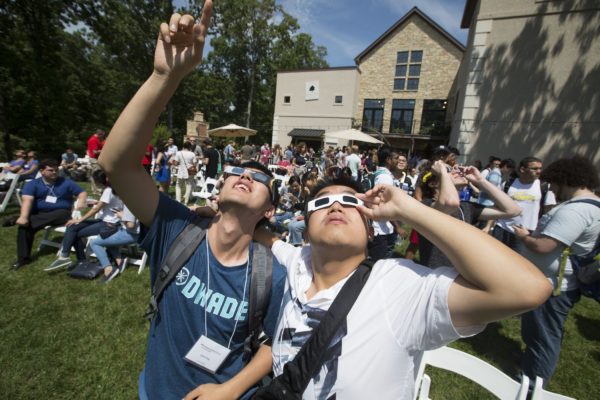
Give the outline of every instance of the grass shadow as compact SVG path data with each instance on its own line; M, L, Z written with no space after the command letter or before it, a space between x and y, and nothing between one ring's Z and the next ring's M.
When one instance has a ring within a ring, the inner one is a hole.
M495 322L488 325L486 329L481 333L473 337L461 340L468 344L478 353L484 355L489 359L493 360L501 370L511 377L517 376L520 372L521 356L522 354L520 342L506 336L501 332L502 326L499 322Z
M600 342L600 331L598 328L600 325L600 320L591 318L578 313L573 313L573 317L578 330L581 335L588 340L592 341L596 341Z

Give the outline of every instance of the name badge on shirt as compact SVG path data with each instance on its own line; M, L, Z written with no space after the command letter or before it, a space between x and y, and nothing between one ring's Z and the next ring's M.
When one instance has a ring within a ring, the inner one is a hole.
M48 203L55 203L57 202L57 198L56 196L48 195L45 200Z
M219 368L231 352L227 347L223 346L207 337L203 334L200 338L192 347L184 357L185 360L193 364L214 374Z

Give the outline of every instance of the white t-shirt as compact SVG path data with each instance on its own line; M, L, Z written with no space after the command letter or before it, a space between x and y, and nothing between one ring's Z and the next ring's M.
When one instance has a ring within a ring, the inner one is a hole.
M376 395L378 400L391 399L412 399L416 374L423 351L440 347L460 337L473 335L481 331L485 326L461 328L459 333L452 324L447 302L449 288L458 273L454 269L445 267L433 270L404 259L379 260L374 266L369 278L347 317L346 322L333 340L318 377L312 379L303 395L306 400L326 399L334 395L337 400L356 399L368 399ZM305 293L311 284L312 278L310 245L298 248L278 240L272 247L274 255L287 268L288 276L285 293L272 348L274 373L280 375L286 362L293 359L329 307L347 279L342 280L332 287L319 292L307 301Z
M375 173L374 185L383 184L387 185L394 186L394 177L388 169L384 167L378 167ZM394 226L388 221L373 221L374 234L375 236L384 235L388 235L394 233Z
M540 219L539 226L532 235L536 237L548 236L555 239L563 244L550 253L534 253L525 247L521 254L537 266L550 280L554 285L559 272L559 268L562 251L567 246L571 246L572 253L579 256L585 255L593 250L597 238L600 233L600 207L591 204L581 203L570 203L570 201L593 197L580 197L564 203L552 209ZM568 258L560 291L573 290L577 288L577 281L573 276L573 271L570 260Z
M176 153L175 157L175 161L178 163L177 176L178 179L186 179L190 177L186 168L192 166L196 164L196 158L195 153L188 150L181 150Z
M531 231L536 230L540 208L541 192L541 186L540 181L536 179L533 183L524 184L517 178L510 187L507 193L519 206L522 210L521 215L508 219L500 219L498 223L500 227L514 234L513 224L521 225ZM545 205L556 205L555 197L552 191L548 190L545 201Z
M346 161L347 165L350 169L352 172L352 177L355 179L359 178L358 177L358 172L360 168L361 163L361 159L360 158L357 154L353 153L352 154L346 157Z
M133 214L128 208L125 204L123 207L123 215L121 220L122 228L133 234L139 234L139 222ZM131 229L130 230L127 226L126 222L135 222L135 226Z
M106 204L105 206L100 209L96 216L97 219L101 219L105 222L114 224L119 223L119 218L112 209L120 210L123 209L123 204L119 197L115 195L110 187L106 187L103 191L101 197L99 201Z

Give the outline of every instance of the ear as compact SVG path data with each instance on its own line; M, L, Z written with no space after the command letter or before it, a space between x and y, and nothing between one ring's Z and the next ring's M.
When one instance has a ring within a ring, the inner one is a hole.
M275 206L272 205L265 211L264 216L265 218L269 219L273 217L275 213L276 209Z

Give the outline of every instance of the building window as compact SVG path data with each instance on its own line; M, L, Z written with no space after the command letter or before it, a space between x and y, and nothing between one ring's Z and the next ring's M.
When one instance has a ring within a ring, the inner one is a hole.
M390 124L390 133L403 134L412 134L413 121L415 104L415 99L393 99L392 112Z
M423 55L423 51L405 51L397 52L397 63L395 68L394 89L396 91L404 90L415 91L419 89L419 80L421 69L421 64Z
M284 96L284 104L289 104L291 101L291 96Z
M445 134L448 129L445 125L447 102L446 100L424 100L423 105L423 109L421 119L421 134L437 136Z
M338 96L335 96L335 104L342 104L343 100L343 96L339 95L336 95Z
M383 124L383 116L385 100L383 99L365 99L364 102L363 119L362 126L363 130L374 130L378 132L382 132Z

